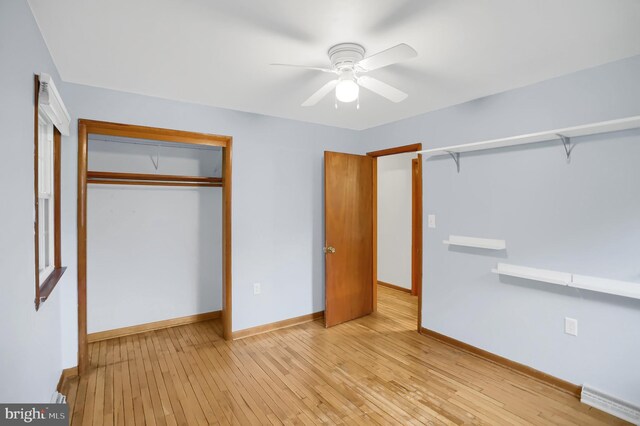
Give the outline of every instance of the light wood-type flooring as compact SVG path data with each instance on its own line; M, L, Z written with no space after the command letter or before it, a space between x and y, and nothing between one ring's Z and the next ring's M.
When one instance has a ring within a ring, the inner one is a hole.
M222 341L219 320L214 320L94 343L90 345L91 371L81 378L69 378L61 389L68 398L73 425L121 425L230 424L247 425L270 424L397 424L401 425L482 423L487 424L623 424L620 420L582 404L573 396L516 372L416 333L417 298L393 289L379 286L379 313L327 329L317 321L231 342Z

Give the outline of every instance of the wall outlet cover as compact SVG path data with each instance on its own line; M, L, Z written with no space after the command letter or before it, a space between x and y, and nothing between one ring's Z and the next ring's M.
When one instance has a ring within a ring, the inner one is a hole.
M261 284L259 283L254 283L253 286L253 294L256 295L261 294Z

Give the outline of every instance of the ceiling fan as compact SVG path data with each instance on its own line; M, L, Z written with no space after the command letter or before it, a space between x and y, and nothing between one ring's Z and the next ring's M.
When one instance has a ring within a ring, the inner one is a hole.
M361 45L353 43L341 43L330 48L328 54L331 64L330 68L285 64L272 64L270 65L302 68L336 74L338 78L327 83L307 99L301 106L313 106L335 89L336 105L337 109L337 101L348 103L358 100L357 106L359 109L359 90L361 86L393 102L400 102L407 98L407 94L379 80L363 74L389 65L395 64L416 57L417 53L414 49L406 44L399 44L376 54L365 58L365 50Z

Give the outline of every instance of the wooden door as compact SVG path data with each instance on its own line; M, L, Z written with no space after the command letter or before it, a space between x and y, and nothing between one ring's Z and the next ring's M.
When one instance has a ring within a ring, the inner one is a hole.
M325 322L326 328L370 314L373 308L373 194L373 157L331 152L325 152Z

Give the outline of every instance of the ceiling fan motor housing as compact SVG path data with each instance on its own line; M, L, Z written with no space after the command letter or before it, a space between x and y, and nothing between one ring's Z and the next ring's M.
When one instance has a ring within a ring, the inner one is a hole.
M333 69L340 71L345 70L354 70L355 64L364 58L365 50L361 45L354 43L340 43L330 48L328 53Z

